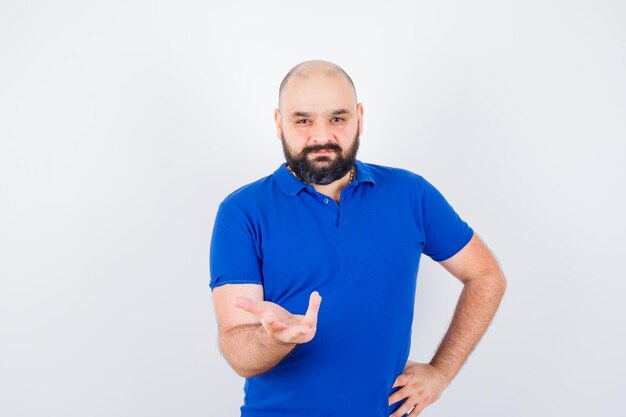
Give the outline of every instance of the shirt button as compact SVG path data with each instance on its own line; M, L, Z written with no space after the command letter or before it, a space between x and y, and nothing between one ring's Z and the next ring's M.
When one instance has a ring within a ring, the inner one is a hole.
M329 200L328 198L324 198L323 202L326 204L328 204Z

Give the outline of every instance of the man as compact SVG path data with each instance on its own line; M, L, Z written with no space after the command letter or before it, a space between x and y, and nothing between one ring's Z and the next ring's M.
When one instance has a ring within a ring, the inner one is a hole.
M318 60L300 63L289 72L281 84L275 122L286 160L274 173L233 191L220 203L211 239L210 256L211 287L218 321L220 349L233 369L245 379L241 416L349 416L386 417L415 416L439 398L488 327L504 293L507 281L488 248L447 202L441 193L421 176L407 170L362 162L356 158L363 121L363 105L357 102L354 86L349 76L336 64ZM417 273L422 252L439 263L464 284L451 325L430 364L408 361Z

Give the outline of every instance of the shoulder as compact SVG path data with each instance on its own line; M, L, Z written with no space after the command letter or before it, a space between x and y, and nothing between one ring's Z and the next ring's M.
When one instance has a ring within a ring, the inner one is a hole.
M428 185L428 181L420 174L405 168L362 162L370 172L377 183L379 182L383 185L389 185L416 188L422 190Z
M256 207L273 185L270 183L272 182L271 175L267 175L267 176L241 186L236 189L225 196L220 205L229 208L245 212L254 211Z

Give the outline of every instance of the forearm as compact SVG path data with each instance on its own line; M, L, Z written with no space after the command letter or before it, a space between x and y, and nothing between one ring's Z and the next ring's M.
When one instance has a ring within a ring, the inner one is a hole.
M436 353L430 363L442 372L449 384L450 383L487 329L497 310L506 288L506 280L502 274L495 274L479 279L473 280L465 284L458 301L452 321Z
M231 366L239 375L247 378L261 374L269 370L275 366L294 349L297 344L289 344L278 342L270 337L260 323L237 326L221 335L219 341L220 349Z

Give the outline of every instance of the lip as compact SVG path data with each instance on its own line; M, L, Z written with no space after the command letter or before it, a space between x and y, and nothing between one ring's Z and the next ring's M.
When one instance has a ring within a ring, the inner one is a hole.
M314 152L314 154L329 154L335 152L331 150L320 150L322 151Z

